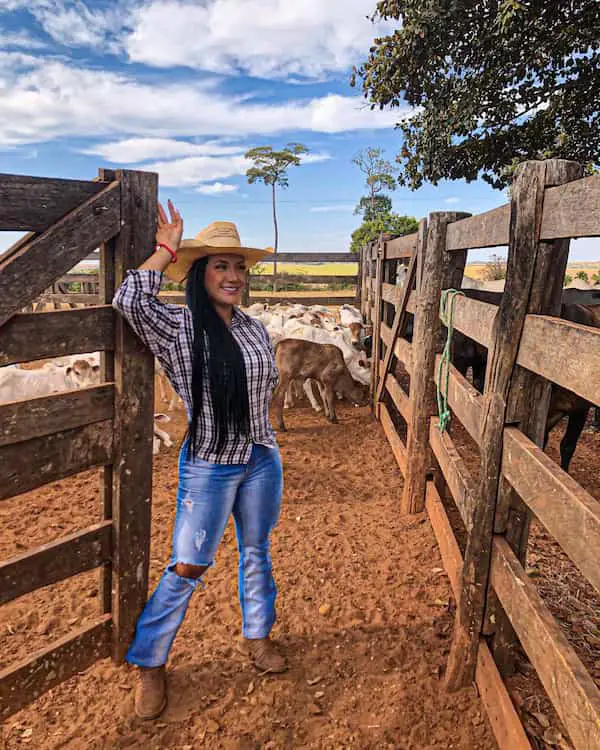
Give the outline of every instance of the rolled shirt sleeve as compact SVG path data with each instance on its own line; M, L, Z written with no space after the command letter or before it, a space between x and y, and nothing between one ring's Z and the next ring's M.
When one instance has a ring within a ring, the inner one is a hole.
M139 337L160 361L172 345L178 335L182 321L181 307L163 303L157 297L161 288L162 272L153 270L130 270L117 291L112 303L113 308L123 315Z

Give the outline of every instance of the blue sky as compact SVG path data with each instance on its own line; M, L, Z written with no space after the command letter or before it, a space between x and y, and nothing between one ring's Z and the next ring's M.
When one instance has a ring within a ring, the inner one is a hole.
M363 192L363 178L350 159L365 146L382 146L390 160L400 149L401 137L393 125L410 110L371 111L349 83L352 66L364 60L373 38L391 27L373 25L366 17L374 11L375 0L145 0L0 0L0 172L91 179L101 165L158 171L162 198L171 197L184 215L186 237L194 234L213 219L235 220L245 243L262 246L272 243L270 195L264 186L246 184L243 152L251 146L299 141L311 148L310 158L299 168L290 171L290 188L279 194L280 244L281 251L345 251L359 219L351 212ZM469 184L459 181L426 186L415 192L400 188L393 196L394 211L420 217L431 211L452 209L479 213L506 202L505 196L480 181ZM594 239L573 243L571 259L600 260L600 243ZM0 233L0 251L15 239L10 233ZM469 254L473 260L488 256L488 250Z

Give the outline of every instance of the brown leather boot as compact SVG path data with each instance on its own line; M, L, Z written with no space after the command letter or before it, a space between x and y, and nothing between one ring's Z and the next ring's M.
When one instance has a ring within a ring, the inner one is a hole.
M166 675L166 671L164 666L150 668L142 667L138 667L138 682L135 697L135 713L140 719L149 720L157 718L163 711L167 704Z
M243 639L240 644L240 651L250 659L256 668L265 673L280 673L287 670L287 663L285 658L279 651L277 645L267 637L262 639Z

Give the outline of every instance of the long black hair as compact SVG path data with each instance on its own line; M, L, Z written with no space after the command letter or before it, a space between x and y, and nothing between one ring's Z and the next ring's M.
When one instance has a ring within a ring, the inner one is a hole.
M198 444L198 422L203 408L207 408L204 402L206 378L213 409L215 430L208 450L217 453L221 451L229 434L249 434L249 403L245 365L242 353L230 330L215 309L205 287L205 276L208 260L206 256L195 261L190 270L186 288L186 302L191 311L193 324L192 375L192 414L188 430L188 458L194 458Z

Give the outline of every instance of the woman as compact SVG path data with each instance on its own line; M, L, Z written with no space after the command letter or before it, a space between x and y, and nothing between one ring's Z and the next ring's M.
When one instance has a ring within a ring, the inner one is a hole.
M204 572L211 566L231 513L235 520L239 552L239 589L243 626L242 649L261 671L283 672L287 663L268 636L275 621L276 589L271 570L269 536L278 519L282 492L282 465L276 441L268 420L268 407L277 378L272 347L264 325L237 309L246 280L246 269L272 251L242 247L235 224L216 221L191 240L181 241L183 226L182 217L169 200L170 221L160 204L155 252L136 270L130 271L112 302L158 359L173 386L185 403L189 428L179 456L179 479L172 557L138 621L135 635L126 659L140 668L134 709L141 719L157 718L167 703L165 666L171 645L186 613L190 598ZM186 307L164 304L157 298L163 273L177 282L187 278Z

